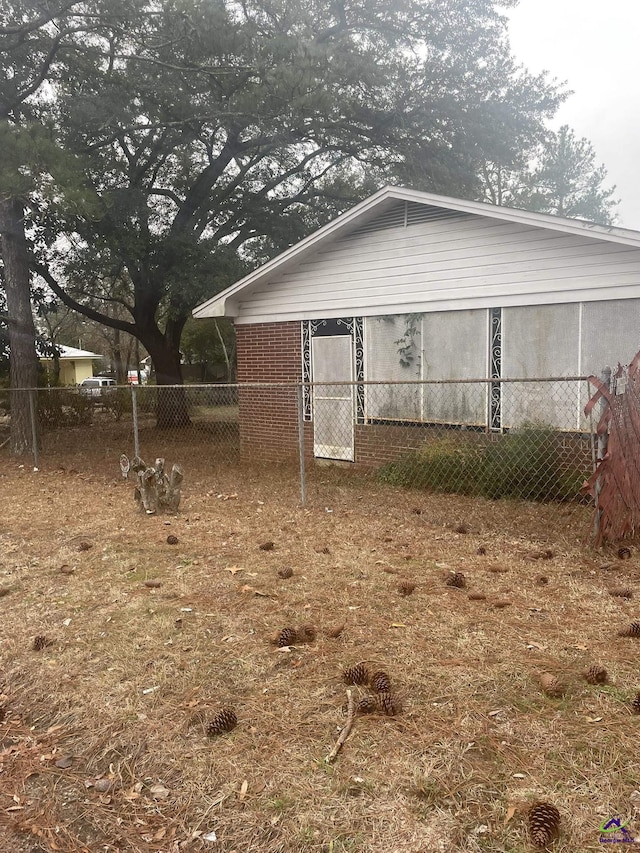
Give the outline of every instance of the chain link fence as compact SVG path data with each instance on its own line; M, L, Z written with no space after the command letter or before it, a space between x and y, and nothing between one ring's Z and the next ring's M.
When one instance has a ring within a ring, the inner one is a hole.
M344 383L136 386L91 389L49 388L0 394L0 445L9 445L11 408L21 404L21 421L28 434L24 444L33 454L36 468L40 458L84 462L103 458L116 470L121 452L151 461L160 456L189 468L242 462L288 463L300 477L301 501L305 501L306 485L324 463L343 467L370 481L403 487L491 498L513 497L528 500L584 500L583 484L595 467L594 422L583 413L591 392L585 376L542 380L491 380L394 383Z

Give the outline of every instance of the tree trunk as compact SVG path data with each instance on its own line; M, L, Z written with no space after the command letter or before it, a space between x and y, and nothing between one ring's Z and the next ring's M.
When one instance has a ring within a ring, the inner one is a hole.
M141 341L151 356L155 370L158 389L156 416L156 426L161 429L181 428L191 425L180 363L180 353L174 349L166 338L150 342L141 337ZM179 387L165 387L167 386L181 386Z
M114 336L112 348L113 360L115 364L116 382L119 385L125 385L127 382L127 369L124 363L122 351L121 333L119 329L114 329Z
M38 362L35 346L35 331L30 296L29 258L25 234L23 205L17 198L0 199L0 234L8 318L8 331L10 351L10 403L11 409L10 452L17 456L31 450L33 440L28 392L19 389L35 388L37 384Z

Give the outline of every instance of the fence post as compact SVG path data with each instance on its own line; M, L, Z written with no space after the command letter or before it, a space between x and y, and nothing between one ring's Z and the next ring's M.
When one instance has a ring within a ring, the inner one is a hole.
M300 489L301 493L301 503L304 507L306 503L305 459L304 436L304 409L303 388L303 384L298 384L296 389L297 393L298 438L299 450Z
M33 399L37 394L37 389L30 389L26 392L28 393L30 418L32 437L32 448L34 463L34 470L38 471L39 467L38 433L37 435L36 405L37 401Z
M134 456L139 458L139 440L138 417L137 402L136 385L132 384L130 385L132 400L133 437L134 447Z
M601 475L599 475L594 486L595 517L594 518L594 534L597 542L599 538L602 510L599 501L599 497L601 489ZM603 433L598 435L597 450L597 462L600 462L606 454L608 442L608 430ZM611 389L611 367L605 367L602 372L600 378L603 385L610 391ZM599 424L606 410L608 404L607 399L602 395L599 403L600 415L598 419Z

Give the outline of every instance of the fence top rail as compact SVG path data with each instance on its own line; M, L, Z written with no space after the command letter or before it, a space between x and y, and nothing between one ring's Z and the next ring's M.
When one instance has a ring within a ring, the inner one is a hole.
M383 386L398 385L407 386L442 385L465 384L465 385L478 384L535 383L568 382L588 381L589 376L562 376L558 377L524 378L485 378L463 379L440 379L416 380L370 381L372 380L343 382L302 382L303 387L324 386L330 385L335 386Z
M566 376L523 378L487 378L455 379L399 380L385 381L379 380L315 382L250 382L203 384L161 385L138 385L130 384L110 387L104 391L119 389L137 391L150 389L199 390L256 388L293 389L300 387L308 388L328 386L420 386L431 385L516 384L564 382L564 383L589 381L590 376ZM46 386L40 387L5 389L7 391L18 391L53 392L72 391L80 393L82 389L78 386Z

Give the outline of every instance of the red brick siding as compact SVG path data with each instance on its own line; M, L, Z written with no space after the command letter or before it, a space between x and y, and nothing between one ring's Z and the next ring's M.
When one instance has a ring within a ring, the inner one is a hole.
M473 443L481 445L500 443L506 437L499 433L486 433L470 431L450 431L443 427L404 426L381 424L371 424L355 426L355 462L361 466L376 467L389 463L431 442L446 438L450 441L456 441L463 445ZM589 439L580 436L567 434L561 438L558 447L559 458L562 466L568 470L579 468L589 470L591 463L591 451Z
M240 452L243 459L257 458L263 461L286 462L296 461L298 457L298 433L297 392L294 384L302 380L301 327L299 322L237 325L237 378L240 386L239 393ZM255 388L242 387L247 383L291 383L291 387L279 388L275 387Z

